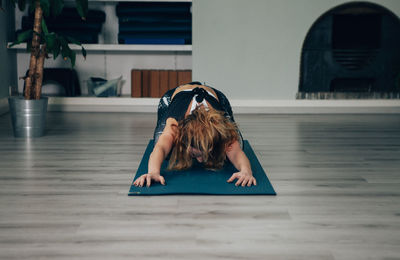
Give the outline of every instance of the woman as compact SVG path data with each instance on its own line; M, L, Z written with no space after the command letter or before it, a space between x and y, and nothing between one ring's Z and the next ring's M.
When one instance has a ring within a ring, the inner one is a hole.
M242 149L242 137L235 123L229 101L222 92L208 86L203 85L199 82L193 82L168 91L161 99L159 104L157 125L154 134L155 146L149 158L148 173L142 175L134 182L135 186L150 186L152 180L165 185L165 179L160 173L162 162L170 156L168 170L182 170L190 168L194 158L207 169L216 170L221 169L227 157L239 172L234 173L227 181L228 182L238 179L235 185L247 186L256 185L256 181L252 174L250 163Z

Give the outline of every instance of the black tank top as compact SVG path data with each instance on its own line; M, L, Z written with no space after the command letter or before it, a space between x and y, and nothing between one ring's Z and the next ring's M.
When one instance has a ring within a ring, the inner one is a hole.
M197 87L190 91L181 91L175 95L170 104L168 108L168 114L167 118L173 118L178 121L184 119L185 114L192 99L197 94L196 100L199 104L205 99L213 108L220 111L224 111L219 101L214 97L209 94L206 90L202 88ZM201 85L201 82L193 82L188 85Z

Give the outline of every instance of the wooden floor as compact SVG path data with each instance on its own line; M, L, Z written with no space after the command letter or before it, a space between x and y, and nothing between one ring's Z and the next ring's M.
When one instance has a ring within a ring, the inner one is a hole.
M345 259L358 260L375 259L400 260L400 115L236 115L244 136L252 145L278 195L274 196L171 196L127 197L128 191L141 157L155 125L155 115L128 113L53 113L48 114L47 136L31 140L13 138L9 114L0 116L0 259L271 259L302 259L306 260Z

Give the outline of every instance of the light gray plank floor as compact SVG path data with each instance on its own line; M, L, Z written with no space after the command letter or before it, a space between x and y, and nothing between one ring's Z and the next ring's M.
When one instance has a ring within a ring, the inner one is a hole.
M142 155L155 125L155 114L121 113L53 113L48 114L47 136L31 140L13 138L9 114L0 117L0 259L272 259L352 259L382 259L389 260L400 259L400 115L237 115L236 118L245 137L252 145L278 195L274 196L170 196L128 197L127 193Z

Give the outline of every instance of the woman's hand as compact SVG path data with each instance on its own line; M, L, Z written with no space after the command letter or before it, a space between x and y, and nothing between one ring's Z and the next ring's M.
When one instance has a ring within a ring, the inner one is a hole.
M245 185L250 186L253 184L256 185L256 180L253 176L252 174L250 162L247 157L246 155L241 148L239 143L236 139L229 147L226 151L226 154L228 158L239 172L234 173L227 181L227 182L231 182L235 179L237 178L238 180L235 185L238 186L238 185L245 186Z
M151 180L153 180L159 182L163 185L165 185L165 181L164 177L159 174L158 174L146 173L148 174L144 174L137 179L134 183L135 186L143 187L143 186L147 181L147 186L148 188L151 184Z
M231 182L235 179L237 178L238 180L235 185L236 186L240 185L244 187L245 186L251 186L252 184L256 185L256 180L252 174L251 171L241 171L234 173L227 181L227 182Z

